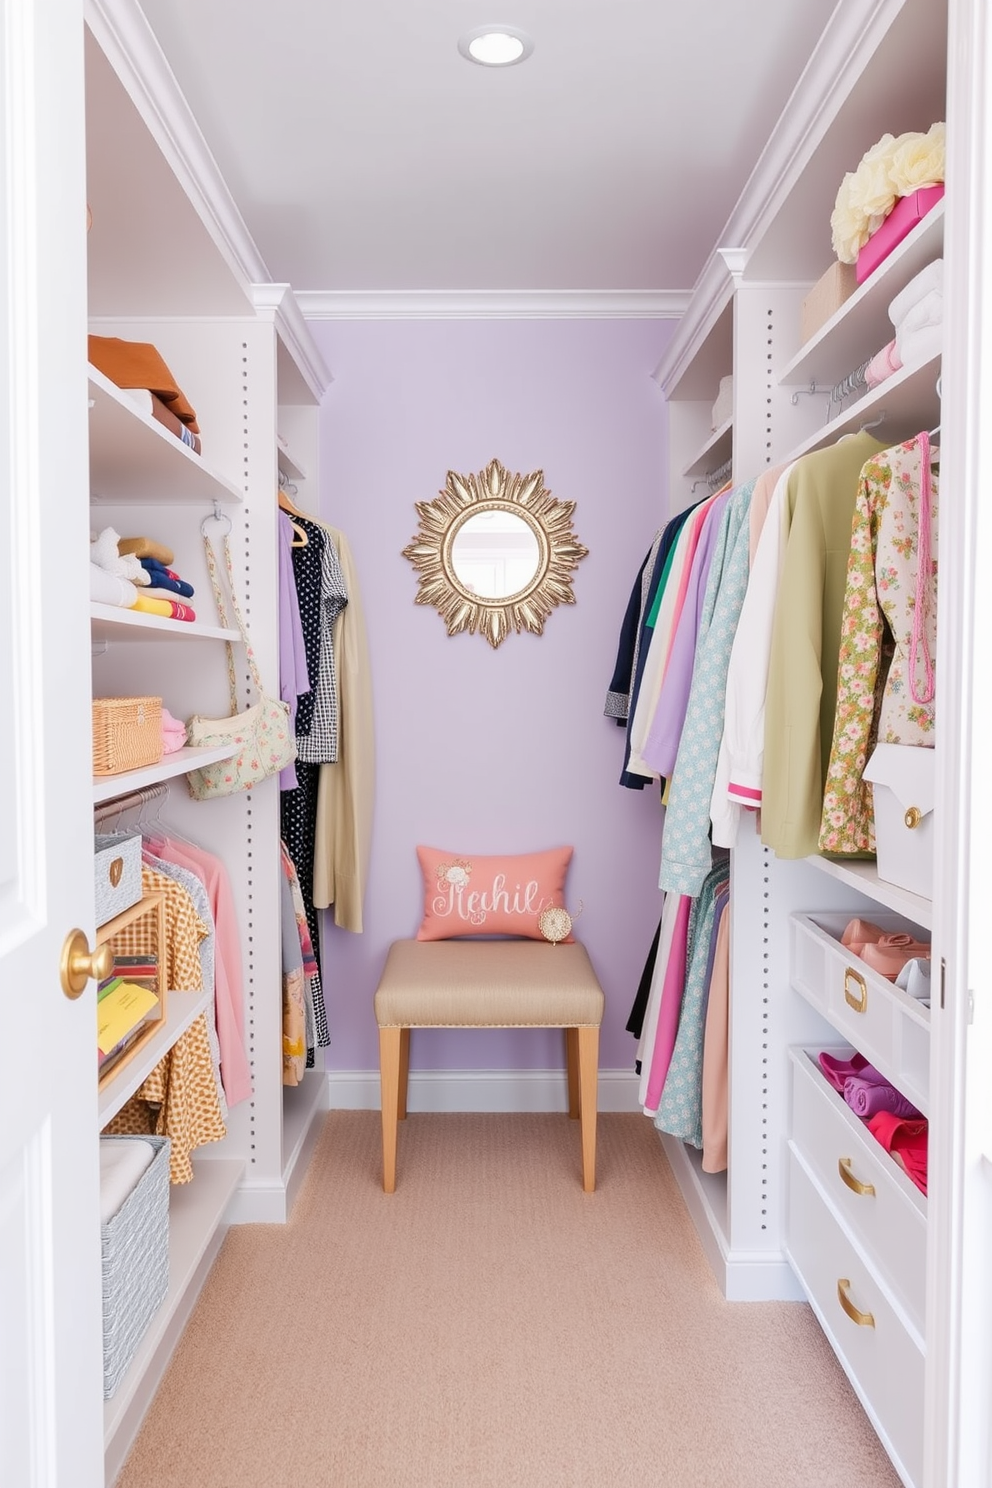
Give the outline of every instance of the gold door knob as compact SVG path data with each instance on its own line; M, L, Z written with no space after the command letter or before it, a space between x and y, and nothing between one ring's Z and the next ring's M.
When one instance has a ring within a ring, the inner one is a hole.
M110 975L114 962L113 953L109 944L103 943L91 952L84 932L76 928L67 937L63 946L60 965L60 977L63 990L67 998L74 999L82 994L89 979L101 980Z
M904 817L904 821L907 828L912 830L918 827L923 818L923 814L919 808L915 806L911 806L906 811Z

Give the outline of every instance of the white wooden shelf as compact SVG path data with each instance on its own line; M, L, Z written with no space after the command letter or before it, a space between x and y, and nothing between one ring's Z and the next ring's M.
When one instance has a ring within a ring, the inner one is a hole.
M142 641L171 640L176 638L216 640L236 642L240 640L239 631L195 622L187 622L94 602L90 606L92 639L99 641Z
M211 1002L213 996L208 992L170 991L167 1000L167 1015L160 1030L144 1044L131 1060L123 1066L118 1077L110 1080L99 1093L98 1106L100 1128L104 1128L127 1102L162 1058L173 1046Z
M118 796L183 775L191 770L232 757L237 751L234 745L207 749L187 747L164 756L158 763L112 776L94 777L93 790L94 805L110 800Z
M225 502L241 502L242 496L236 485L188 447L149 414L143 413L116 385L94 367L89 366L90 419L89 423L91 500L95 503L112 504L132 503L167 505L209 503L215 499Z
M809 436L786 456L783 463L789 463L814 450L835 443L844 433L853 433L880 418L881 422L867 431L886 444L894 444L938 423L940 419L940 399L936 389L942 359L937 356L924 363L904 368L841 412Z
M115 1480L141 1420L158 1385L164 1367L193 1308L202 1283L223 1238L225 1216L245 1167L240 1159L194 1157L194 1177L189 1184L171 1186L169 1209L169 1286L165 1299L153 1318L115 1395L104 1403L104 1436L108 1484Z
M844 862L813 855L805 859L809 864L832 877L847 884L881 904L903 915L917 925L932 931L933 910L932 901L880 879L875 862L854 859Z
M731 417L714 430L702 448L684 469L682 474L687 477L707 475L721 466L732 456L733 444L733 418Z
M895 332L888 315L888 306L895 297L928 263L942 255L944 230L944 204L942 199L810 340L804 344L778 376L779 384L785 386L806 386L814 382L826 392L860 366L893 339Z
M306 467L297 459L288 446L279 441L277 445L277 460L279 471L294 480L308 480L308 473Z

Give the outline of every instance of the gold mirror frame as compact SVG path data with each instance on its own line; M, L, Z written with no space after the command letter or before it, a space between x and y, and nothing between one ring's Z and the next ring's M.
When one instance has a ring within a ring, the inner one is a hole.
M571 527L576 503L557 501L544 486L543 471L512 475L495 459L479 474L463 475L449 470L445 487L433 501L414 503L421 523L416 537L402 552L419 573L418 604L435 606L445 622L449 637L467 629L472 635L478 630L495 650L513 629L541 634L547 617L558 604L575 604L571 572L589 552L577 539ZM540 551L536 574L524 588L505 597L489 598L473 593L459 581L452 559L453 542L462 526L472 516L497 509L522 518L534 533Z

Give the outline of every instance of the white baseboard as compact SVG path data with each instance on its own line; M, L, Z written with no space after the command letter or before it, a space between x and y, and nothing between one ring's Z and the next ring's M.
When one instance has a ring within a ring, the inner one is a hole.
M566 1076L563 1070L455 1070L451 1071L411 1071L409 1079L408 1108L410 1112L565 1112L567 1108ZM328 1071L328 1109L336 1110L380 1109L380 1074L376 1071ZM603 1112L638 1112L638 1075L629 1070L600 1070L598 1080L598 1111Z

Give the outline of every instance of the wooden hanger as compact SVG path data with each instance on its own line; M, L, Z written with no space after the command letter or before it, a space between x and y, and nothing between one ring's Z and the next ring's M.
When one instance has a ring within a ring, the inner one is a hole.
M280 487L278 494L278 502L280 509L292 518L292 516L302 517L303 515L295 506L284 488ZM291 525L294 532L294 537L290 545L294 548L305 548L308 544L308 535L303 528L291 520Z

